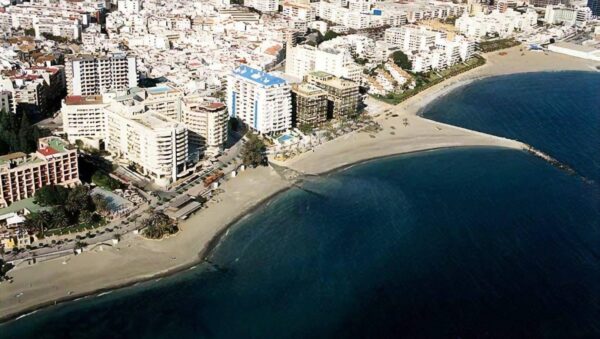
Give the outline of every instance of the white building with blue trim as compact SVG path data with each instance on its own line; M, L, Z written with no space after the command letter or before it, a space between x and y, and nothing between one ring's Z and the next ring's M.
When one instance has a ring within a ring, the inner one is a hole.
M267 134L283 131L292 128L291 86L286 80L247 66L241 65L231 72L228 78L227 91L227 103L231 117L238 118L258 133Z

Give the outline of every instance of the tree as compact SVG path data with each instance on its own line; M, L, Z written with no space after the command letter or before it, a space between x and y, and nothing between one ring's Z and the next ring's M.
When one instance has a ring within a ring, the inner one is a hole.
M400 51L397 51L392 54L392 58L395 64L405 70L411 70L412 68L412 63L409 59L407 55Z
M339 36L338 35L336 32L329 30L324 34L323 41L326 41L331 40Z
M80 211L78 221L83 224L88 225L92 224L94 220L94 213L91 212L87 210Z
M85 210L93 210L93 207L89 193L89 189L83 185L78 185L71 189L69 192L65 205L66 210L72 213L77 214Z
M69 216L65 208L61 207L57 207L52 210L52 224L53 228L63 228L67 227L71 224Z
M121 188L121 183L117 180L111 177L106 173L102 171L96 171L92 176L91 181L98 186L102 187L109 190L113 190Z
M69 194L69 190L63 186L55 185L48 185L42 187L34 193L34 198L35 202L39 205L44 206L49 206L64 205L66 202Z
M3 259L0 259L0 282L5 280L9 278L7 275L8 271L10 271L14 266L13 264L5 262Z
M263 163L264 159L264 152L266 148L264 143L257 135L252 133L248 133L248 140L244 145L241 152L242 160L244 165L249 166L257 166Z
M302 124L298 127L301 132L306 135L312 133L313 129L312 125L305 123L303 124Z
M31 233L37 234L40 238L43 236L46 229L50 228L52 220L52 216L47 211L43 211L38 213L32 213L26 216L25 225L26 229Z
M176 233L178 229L177 225L166 215L160 212L154 212L150 217L146 219L141 223L144 228L143 235L149 238L154 239L158 239L168 235Z

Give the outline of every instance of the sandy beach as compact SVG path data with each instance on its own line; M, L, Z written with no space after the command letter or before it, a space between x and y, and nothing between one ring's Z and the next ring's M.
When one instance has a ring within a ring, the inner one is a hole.
M146 240L137 235L128 234L115 246L105 245L77 256L68 256L31 265L21 264L9 273L15 278L12 284L4 283L0 284L0 319L9 319L42 306L125 285L186 269L198 263L208 248L215 243L210 241L220 236L230 225L278 193L290 187L291 183L283 179L271 168L266 167L245 171L222 185L224 192L218 196L219 203L211 202L208 208L202 210L181 224L181 231L176 236L159 241ZM382 111L389 109L391 114L381 114L377 119L384 129L372 137L367 133L352 133L320 146L313 152L309 152L280 164L305 173L318 174L361 161L391 155L439 148L473 146L492 146L519 149L524 147L520 142L497 137L435 122L419 117L418 112L427 104L455 88L476 79L491 76L527 72L567 70L594 70L595 63L558 54L527 52L523 57L518 48L512 48L505 57L494 53L487 55L487 64L424 91L397 106L378 103L368 109ZM403 118L408 120L408 125L404 127Z

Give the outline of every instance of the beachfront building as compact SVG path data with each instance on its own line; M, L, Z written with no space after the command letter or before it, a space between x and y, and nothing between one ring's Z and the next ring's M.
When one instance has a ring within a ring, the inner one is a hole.
M128 165L133 165L137 171L150 178L158 185L165 186L181 177L187 171L188 153L188 132L185 126L175 121L153 112L144 112L136 110L130 111L126 105L130 103L114 102L108 109L107 120L107 129L106 148L116 160Z
M349 50L340 50L329 48L321 49L308 45L303 45L293 46L289 42L286 54L286 64L285 73L301 79L312 71L320 71L332 74L336 76L358 82L362 76L362 68L356 64Z
M218 102L208 102L197 98L191 97L183 99L182 117L182 121L188 128L189 149L190 157L194 157L198 154L198 158L203 154L209 156L215 156L222 152L228 136L227 129L229 117L226 106L222 103Z
M38 150L34 153L28 155L20 152L0 156L0 208L6 207L13 202L32 197L38 189L44 186L53 184L58 185L71 186L80 183L77 158L77 150L69 146L67 142L57 137L39 138L38 145Z
M314 85L308 83L292 84L292 89L293 125L296 126L308 125L314 127L326 122L327 118L328 103L326 91Z
M591 19L592 15L592 10L587 7L583 7L559 5L554 6L548 5L545 10L544 21L548 24L562 24L572 26L578 26L580 27L585 26L587 21Z
M468 37L479 39L488 35L496 34L502 38L506 38L512 36L514 32L531 32L537 25L538 16L535 10L529 9L524 13L517 12L509 8L502 13L496 9L489 14L479 13L473 16L465 14L456 20L455 25L460 33Z
M425 26L407 25L407 26L388 28L385 33L385 40L387 44L398 48L409 57L412 63L412 72L424 72L441 69L451 66L457 63L471 58L475 51L475 43L473 40L460 35L449 34L445 31L435 30Z
M229 75L227 83L227 102L230 112L230 116L241 120L251 128L261 134L268 134L289 129L292 125L291 96L290 92L291 88L287 81L283 79L259 70L244 65L238 67Z
M67 83L67 89L68 95L78 95L82 96L97 95L110 91L119 90L125 90L138 85L138 79L136 58L123 53L113 53L101 56L93 55L78 55L67 59L65 68Z
M339 78L331 74L323 72L311 72L306 78L306 82L327 91L328 109L327 118L342 118L356 115L358 111L360 99L359 86L357 83L349 80Z

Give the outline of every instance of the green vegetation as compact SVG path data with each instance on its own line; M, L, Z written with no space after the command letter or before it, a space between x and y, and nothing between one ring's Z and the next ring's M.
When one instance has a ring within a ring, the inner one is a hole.
M412 68L412 63L409 59L407 55L400 51L395 51L391 56L395 64L403 69L409 72Z
M56 36L49 33L41 33L41 35L45 38L49 40L55 41L59 43L64 43L73 42L77 42L65 37L60 36Z
M520 42L515 40L514 38L509 38L507 39L499 39L487 41L483 41L479 43L479 48L482 52L486 53L504 49L520 45Z
M36 234L41 238L47 235L60 234L75 232L85 229L92 228L104 223L104 219L100 214L105 214L108 210L108 204L104 198L97 196L91 197L86 186L80 185L73 188L67 188L60 186L51 185L43 187L35 193L35 199L36 203L42 206L48 206L52 209L29 214L26 218L26 226L29 231Z
M264 141L257 135L253 133L249 132L247 135L248 140L243 146L241 153L242 160L244 165L254 167L264 163L265 157L265 153L266 147Z
M111 191L117 189L122 188L122 186L121 182L111 177L105 172L101 170L98 170L92 175L91 180L96 185Z
M407 90L401 93L390 93L385 96L375 95L374 97L382 101L395 105L417 94L422 91L447 79L467 71L485 64L486 60L480 56L475 56L465 62L454 65L446 69L436 72L432 72L425 74L416 74L415 76L416 86L412 89Z
M35 151L37 148L37 140L45 134L45 131L39 130L36 126L32 126L26 114L22 113L13 114L2 110L0 112L0 154L4 154L14 152L23 152L27 153Z
M7 275L8 271L11 270L14 266L13 264L5 262L3 259L0 259L0 282L1 282L6 280L10 278Z
M169 235L174 234L178 232L178 228L176 224L167 216L160 212L154 212L150 217L146 219L141 223L144 228L143 235L149 238L154 239L159 239Z
M312 133L313 131L313 126L305 123L306 124L301 124L298 128L303 134L307 135Z
M339 36L338 34L333 31L329 30L328 30L323 37L323 40L320 42L331 40Z
M24 34L28 36L33 36L31 37L35 36L35 29L33 28L27 28L29 29L24 29Z

